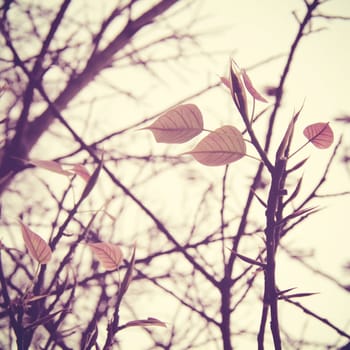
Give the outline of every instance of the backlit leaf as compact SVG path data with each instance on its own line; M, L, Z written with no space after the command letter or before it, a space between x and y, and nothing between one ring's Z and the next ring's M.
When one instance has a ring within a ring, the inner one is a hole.
M34 165L43 169L45 169L52 172L67 176L72 175L72 172L65 170L62 167L62 165L55 161L48 160L44 160L32 159L28 162Z
M242 69L242 75L244 83L245 86L248 91L255 99L265 103L268 102L254 87L248 75L244 69Z
M25 225L21 222L19 222L21 226L23 239L28 250L30 255L37 261L42 264L48 263L51 258L52 253L51 249L47 243L37 234L30 230L28 226Z
M170 110L162 115L152 124L144 129L148 129L151 130L157 142L164 143L183 143L188 141L199 134L203 129L203 120L201 112L197 106L193 104L183 104L185 105L180 105Z
M238 160L246 154L246 146L241 133L238 129L230 125L226 125L212 132L199 142L197 146L191 151L184 154L191 154L199 163L209 166L216 166L225 165Z
M103 242L96 243L88 243L89 246L92 250L97 259L102 265L107 271L114 270L120 265L123 259L123 255L121 250L119 246L114 244Z
M87 182L88 182L90 178L90 174L84 165L80 164L75 164L70 170L70 171L79 176Z
M227 78L223 76L221 76L220 79L222 84L224 84L230 91L231 89L230 80Z
M334 140L334 135L332 130L328 123L320 123L322 122L318 123L312 124L306 127L303 132L305 136L312 144L318 148L323 149L330 147Z
M146 326L154 326L165 327L166 329L166 324L163 322L155 318L149 317L146 319L136 320L128 322L125 325L125 329L126 327L139 326L143 327Z

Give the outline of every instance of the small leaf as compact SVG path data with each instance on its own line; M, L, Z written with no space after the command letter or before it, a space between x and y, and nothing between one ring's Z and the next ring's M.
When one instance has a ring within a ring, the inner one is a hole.
M50 294L46 294L42 295L38 295L30 296L27 298L25 298L25 302L28 303L34 302L38 300L40 300L45 298Z
M105 269L109 271L114 270L120 265L123 259L123 255L121 250L119 246L114 244L103 242L96 243L87 243L92 250L94 254L99 261Z
M301 176L298 181L296 186L294 190L287 200L283 203L284 208L285 206L296 198L300 191L303 179L303 176Z
M51 258L52 253L51 249L47 243L37 234L32 231L25 225L21 222L19 222L21 226L23 239L28 250L30 255L37 261L41 264L47 264Z
M148 326L152 326L167 327L165 323L155 318L149 317L146 319L136 320L128 322L125 324L125 328L128 327L139 326L143 327Z
M40 325L42 325L50 321L55 318L58 314L65 313L69 312L70 310L66 308L63 308L59 310L35 320L35 321L29 324L25 325L24 329L27 330L32 328L37 327Z
M120 285L120 286L118 294L118 302L120 302L128 289L133 277L133 273L135 264L136 250L136 244L134 244L134 245L130 261L128 265L127 271L126 271L123 279Z
M310 215L320 211L319 207L315 206L313 207L307 208L303 208L295 211L284 218L283 217L282 223L288 222L287 221L303 215Z
M63 175L69 176L73 174L69 171L63 169L62 166L62 165L55 161L45 160L32 159L28 161L28 162L36 166L49 171Z
M289 288L278 292L278 296L280 296L289 292L296 289L298 287L291 287L293 288Z
M233 254L237 256L242 260L245 262L250 264L259 266L263 268L266 268L266 264L263 263L240 254L232 250L231 249L232 254Z
M267 103L268 102L254 87L248 75L244 69L241 70L244 83L244 84L246 88L253 98L262 102L263 102Z
M280 160L285 159L287 156L288 158L291 143L294 131L294 128L298 118L302 110L303 106L299 109L299 110L293 117L289 124L280 144L278 149L276 153L276 160Z
M184 153L192 155L199 163L209 166L216 166L225 165L238 160L246 154L246 146L241 133L238 129L230 125L226 125L212 132L199 142L197 146L192 151Z
M104 154L103 153L100 161L98 165L92 174L89 178L84 189L80 198L80 201L83 201L90 193L95 186L100 173L103 166L103 158Z
M232 97L237 108L244 119L248 118L248 112L247 99L243 81L242 80L242 72L240 68L236 62L231 58L230 70L229 85Z
M231 87L230 80L227 78L223 76L221 76L220 79L221 83L223 83L231 92Z
M297 298L310 296L320 294L317 292L306 292L304 293L299 293L291 294L287 295L285 294L278 296L278 299L284 300L283 299Z
M303 166L309 158L308 157L299 162L295 165L289 169L287 169L287 173L291 173L297 170Z
M343 116L335 118L335 121L345 123L350 123L350 116L344 115L346 116Z
M183 143L188 141L199 134L203 129L203 120L201 112L197 106L193 104L183 104L185 105L180 105L170 110L162 115L152 124L144 129L148 129L151 130L157 142L162 143Z
M328 123L320 123L322 122L318 123L312 124L306 127L303 132L305 136L312 144L318 148L323 149L330 147L334 140L334 135L332 130Z
M76 164L69 170L73 173L79 176L87 182L88 182L90 178L90 174L84 165L80 164Z

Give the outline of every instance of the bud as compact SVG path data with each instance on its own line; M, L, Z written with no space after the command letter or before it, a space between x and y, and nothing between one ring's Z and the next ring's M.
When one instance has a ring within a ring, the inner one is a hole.
M233 100L242 117L248 119L247 97L246 96L245 87L242 78L242 74L241 70L235 61L231 58L230 73L230 78L229 76L230 84L230 88Z

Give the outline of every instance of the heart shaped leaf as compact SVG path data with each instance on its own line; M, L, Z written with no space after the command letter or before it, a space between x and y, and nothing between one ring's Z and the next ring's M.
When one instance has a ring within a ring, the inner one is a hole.
M157 142L162 143L183 143L188 141L199 134L203 129L203 120L201 112L197 106L193 104L183 104L185 105L180 105L170 110L162 115L152 124L144 129L148 129L151 130Z
M221 127L212 132L199 142L197 146L191 151L184 154L191 154L199 163L209 166L216 166L225 165L238 160L246 154L246 146L241 133L238 129L229 125Z
M114 244L103 242L96 243L90 243L88 244L91 249L98 260L106 270L110 271L111 270L115 270L121 263L123 259L123 255L121 250L119 246Z
M40 236L29 229L29 227L20 222L22 233L23 238L30 255L37 261L41 264L47 264L51 258L52 254L51 248L49 246Z
M312 124L306 127L303 132L306 138L316 147L321 149L325 149L329 147L330 147L334 140L334 135L332 130L328 123L323 123L322 122L318 123Z

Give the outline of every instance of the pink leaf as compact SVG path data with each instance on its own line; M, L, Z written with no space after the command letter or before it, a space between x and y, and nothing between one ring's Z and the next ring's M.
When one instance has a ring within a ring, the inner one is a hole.
M153 123L149 126L143 129L151 130L157 142L164 143L183 143L189 141L203 131L203 120L202 115L198 107L193 104L183 104L185 105L180 105L170 110L162 115Z
M334 140L334 135L332 130L328 123L323 123L322 122L318 123L312 124L306 127L303 132L306 138L316 147L321 149L325 149L329 147L330 147Z
M166 329L166 325L164 322L157 319L155 318L149 317L146 319L136 320L127 322L125 325L125 327L141 326L141 327L150 326L154 326L165 327Z
M223 76L221 77L220 78L221 82L230 90L231 90L231 86L230 81L229 79Z
M92 250L94 254L99 261L106 270L115 270L121 263L123 259L123 255L121 250L119 246L114 244L103 242L99 242L97 243L90 243L88 244Z
M238 129L230 125L226 125L213 131L199 142L192 151L184 153L193 156L199 163L209 166L216 166L225 165L238 160L246 154L246 146L241 133Z
M20 222L22 233L23 238L30 255L37 261L41 264L47 264L51 258L52 253L51 249L47 243L37 234L30 230L27 226Z
M90 174L87 170L84 165L80 164L75 164L70 171L84 179L87 183L90 178Z
M268 102L254 87L248 75L244 69L241 70L243 79L245 86L248 91L255 99L266 103Z
M73 174L69 171L64 170L62 167L62 165L55 161L45 160L32 159L28 162L34 165L43 169L45 169L52 172L68 176Z

